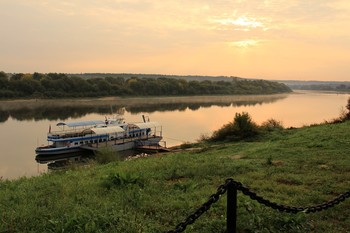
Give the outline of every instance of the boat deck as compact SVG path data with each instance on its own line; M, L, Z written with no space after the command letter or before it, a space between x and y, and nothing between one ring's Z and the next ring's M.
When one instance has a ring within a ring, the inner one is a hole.
M163 138L160 136L140 136L142 137L125 138L121 139L117 139L109 141L94 143L92 143L80 146L81 149L93 151L97 151L101 149L102 148L122 147L126 147L130 149L132 148L143 147L148 147L152 146L156 147L157 145L148 145L143 142L145 142L149 140L157 140L159 141ZM158 147L162 147L160 146L158 144Z

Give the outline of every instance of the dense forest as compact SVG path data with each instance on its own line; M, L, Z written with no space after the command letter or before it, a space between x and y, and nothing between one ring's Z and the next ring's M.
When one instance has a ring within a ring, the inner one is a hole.
M153 74L143 74L121 73L76 73L74 74L68 74L66 75L74 77L91 78L96 78L101 77L99 78L110 77L115 77L127 79L135 77L144 78L153 78L157 79L158 78L183 79L187 81L202 81L207 80L216 82L217 81L230 81L233 79L244 79L239 77L233 76L214 76L192 75L175 75Z
M248 94L272 94L276 93L291 92L290 88L284 84L276 82L261 80L252 80L236 78L227 79L230 81L215 81L205 80L201 81L193 80L188 81L184 79L170 78L158 77L160 78L146 78L132 77L128 78L120 77L95 77L85 78L59 73L52 73L44 74L40 73L26 74L21 73L11 74L6 74L3 70L0 74L0 98L4 99L19 98L46 98L69 97L93 97L116 96L175 96L198 95L225 95Z

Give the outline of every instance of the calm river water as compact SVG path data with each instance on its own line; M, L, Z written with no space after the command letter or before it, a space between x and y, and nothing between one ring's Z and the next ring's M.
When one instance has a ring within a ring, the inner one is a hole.
M187 142L194 142L202 135L209 135L223 125L233 120L235 113L248 112L254 121L259 124L271 118L281 121L285 127L299 127L310 124L319 123L336 118L344 110L350 95L346 94L297 91L291 94L260 96L229 96L158 98L133 98L129 99L115 98L72 100L7 101L0 102L0 144L1 148L0 161L0 179L12 179L24 176L33 176L47 171L47 165L36 163L34 149L39 145L47 144L46 136L50 124L53 128L60 121L101 120L114 113L121 112L127 122L142 122L141 116L146 115L153 121L157 121L163 125L163 135L168 147Z

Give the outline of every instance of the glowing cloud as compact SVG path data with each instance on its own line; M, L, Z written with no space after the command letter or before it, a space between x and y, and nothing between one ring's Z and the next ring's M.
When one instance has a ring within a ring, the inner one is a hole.
M249 31L252 29L257 29L259 28L265 31L269 29L262 21L266 21L266 19L261 19L259 20L255 18L243 16L235 19L229 18L214 20L215 21L220 24L225 26L229 26L231 25L235 26L234 30Z

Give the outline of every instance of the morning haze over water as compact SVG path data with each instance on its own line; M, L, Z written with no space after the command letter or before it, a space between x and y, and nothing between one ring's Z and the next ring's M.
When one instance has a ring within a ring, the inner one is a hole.
M248 112L256 123L260 124L265 121L272 118L282 122L284 127L299 127L331 120L338 117L345 108L350 94L327 93L302 91L286 94L259 96L225 96L150 98L132 98L128 99L112 98L105 98L101 100L84 99L60 102L56 100L41 100L34 102L2 101L0 106L0 142L2 150L0 157L0 177L11 179L23 176L33 176L47 171L47 165L35 162L35 148L40 145L47 145L46 136L50 124L53 128L58 122L65 121L96 120L102 120L107 116L117 113L122 113L127 122L142 122L142 115L148 116L153 121L158 121L163 127L163 135L168 147L181 144L185 142L195 142L202 135L209 135L223 125L233 120L235 113Z

